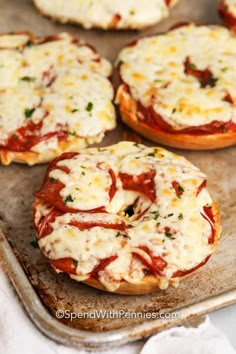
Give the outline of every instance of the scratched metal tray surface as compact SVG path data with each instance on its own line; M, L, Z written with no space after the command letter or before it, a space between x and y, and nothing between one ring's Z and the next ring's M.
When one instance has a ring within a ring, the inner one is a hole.
M189 159L208 175L208 186L211 193L220 206L223 230L222 237L218 250L206 265L187 280L183 281L177 289L170 288L164 291L158 291L152 294L140 296L125 296L105 293L76 282L62 274L56 275L45 260L39 249L33 247L35 238L32 222L32 193L40 187L47 165L31 167L14 164L8 167L0 166L0 183L1 187L0 200L0 257L30 317L42 332L57 341L68 345L90 349L106 348L138 339L171 326L179 324L189 318L201 315L236 302L236 162L236 146L216 151L194 152L175 150ZM77 26L60 25L40 16L33 6L31 0L0 0L1 19L0 32L9 32L27 30L39 34L49 34L68 31L78 37L86 40L97 48L101 54L114 61L119 50L128 42L139 36L158 32L167 29L176 22L187 21L215 24L220 22L216 11L217 1L209 0L180 0L179 4L173 9L171 17L155 27L141 33L128 31L120 32L86 31ZM97 311L113 311L113 318L77 318L72 321L66 318L56 319L57 310L82 314ZM178 318L164 319L145 319L143 314L171 312L178 312ZM119 126L116 130L109 134L101 145L104 146L121 140L123 127ZM129 314L140 314L133 318L115 316L121 310Z

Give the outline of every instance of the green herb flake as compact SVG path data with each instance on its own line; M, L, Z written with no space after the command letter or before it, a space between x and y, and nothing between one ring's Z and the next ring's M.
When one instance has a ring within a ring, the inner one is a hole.
M85 169L86 169L86 166L80 165L80 168Z
M134 143L133 146L138 147L141 145L138 143Z
M25 116L27 119L31 119L32 116L35 111L35 108L26 108L24 112Z
M55 180L55 178L51 177L49 179L50 182L54 182Z
M153 214L153 219L156 220L160 217L160 213L158 211L154 211L150 213Z
M71 195L68 195L65 200L65 203L69 202L73 202L74 201Z
M166 216L169 217L170 217L174 215L174 213L171 213Z
M172 113L173 114L178 110L175 108L173 108Z
M124 61L123 60L119 60L117 64L118 68L119 67L124 64Z
M91 112L93 108L93 103L91 102L90 101L86 107L86 110L89 112Z
M118 237L122 237L126 238L131 239L131 237L127 235L120 233L122 232L117 232L116 237L115 235L116 239Z
M212 76L213 77L210 77L208 81L202 81L200 82L203 87L210 86L210 87L214 87L216 83L218 80L218 78L216 78Z
M226 72L228 69L228 67L225 67L221 69L222 72Z
M165 232L165 236L169 238L173 239L173 237L172 233L168 232Z
M85 176L85 172L83 171L82 170L81 175Z
M136 11L133 9L132 9L129 11L130 15L135 15Z
M25 47L30 47L34 45L34 42L32 40L28 40L25 44Z
M160 226L160 222L157 222L156 225L157 227Z
M39 248L38 241L36 240L32 241L31 240L30 244L34 249L38 249Z
M69 135L73 136L77 136L77 135L76 131L71 131L73 132L69 132Z
M34 82L36 79L34 77L24 76L19 79L20 81L29 82Z
M71 113L74 113L78 111L78 109L75 109L75 108L71 110Z
M189 68L193 69L194 70L198 69L197 68L196 64L192 63L189 63Z
M178 218L179 220L183 219L183 214L181 213L179 213Z
M15 140L18 139L18 136L15 132L12 136L14 140L15 138Z
M73 261L72 262L74 267L77 267L78 263L78 261L73 259Z
M227 133L227 128L223 127L221 131L223 134Z
M209 209L212 209L212 206L209 204L208 204L205 206Z
M146 154L146 156L151 157L155 157L155 152L150 153Z

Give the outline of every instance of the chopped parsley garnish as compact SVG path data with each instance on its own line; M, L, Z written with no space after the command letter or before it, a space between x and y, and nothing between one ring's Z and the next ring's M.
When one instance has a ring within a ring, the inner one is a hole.
M179 213L178 218L179 220L183 219L183 214L181 213Z
M221 131L222 131L223 134L227 132L227 128L223 127Z
M35 81L35 78L34 77L24 76L19 79L20 81L31 82Z
M158 211L154 211L150 213L153 214L153 219L156 220L160 217L160 213Z
M178 187L178 191L182 192L183 194L184 190L184 189L179 183Z
M125 238L131 239L131 237L127 235L120 233L122 232L117 232L116 236L114 237L121 237L121 236Z
M138 143L134 143L133 146L138 147L141 145Z
M66 204L68 202L73 202L74 201L71 195L68 195L65 200Z
M12 135L13 139L18 139L18 135L15 133Z
M160 226L160 222L158 222L157 221L156 226Z
M196 64L192 63L189 63L188 65L190 69L196 70L197 68Z
M71 113L74 113L78 111L78 109L73 109L72 108Z
M86 166L81 165L79 166L83 169L86 169Z
M73 261L72 262L75 267L77 267L78 263L78 261L73 259Z
M221 69L222 72L226 72L228 69L228 67L225 67Z
M81 175L85 176L85 172L83 171L82 170Z
M72 131L74 132L69 132L69 135L76 136L77 136L77 135L76 131Z
M201 81L201 85L204 87L208 86L213 87L214 87L216 83L218 80L219 79L212 76L207 80L205 81Z
M49 179L50 182L54 182L55 180L55 178L51 177Z
M172 112L173 114L178 110L176 108L173 108Z
M210 204L206 204L206 206L208 209L212 209L212 206Z
M31 240L30 244L32 247L36 249L39 248L38 241L36 240L32 241Z
M26 47L30 47L34 45L34 42L32 40L28 40L25 44Z
M169 217L170 217L174 215L174 213L171 213L166 216Z
M119 59L117 66L118 64L118 67L124 64L124 61L120 60Z
M172 238L173 234L172 236L172 233L168 232L165 232L165 236L171 238Z
M145 156L151 157L155 157L155 152L151 152L153 153L149 153Z
M27 119L31 119L32 116L35 110L35 108L26 108L24 112L25 116Z
M86 107L86 110L89 112L91 112L93 108L93 103L91 102L90 101Z
M131 14L129 15L135 15L135 13L136 11L132 9L132 11L131 9L129 13Z

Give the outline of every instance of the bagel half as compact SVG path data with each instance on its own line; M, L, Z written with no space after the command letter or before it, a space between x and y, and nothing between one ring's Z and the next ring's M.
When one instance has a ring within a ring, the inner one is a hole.
M236 144L236 78L235 73L236 37L225 28L218 26L197 26L193 24L179 26L166 33L150 37L145 37L138 40L125 47L120 53L116 63L120 80L120 85L117 92L116 99L123 121L137 132L151 140L168 146L196 150L215 149L230 146Z
M47 162L66 151L77 151L91 144L101 142L107 132L115 128L116 124L115 110L113 104L114 90L109 78L111 74L111 64L99 55L93 47L65 33L44 37L37 37L29 33L0 34L0 74L1 78L0 87L0 109L1 113L0 128L0 159L3 165L9 165L12 161L26 163L30 165Z
M110 29L142 29L153 25L159 22L163 19L169 16L170 8L176 4L177 0L150 0L145 3L141 0L101 0L97 1L79 0L68 1L60 0L34 0L34 4L41 14L48 16L51 18L63 23L71 23L81 25L87 29L95 27L96 28L100 28L105 30Z
M55 271L67 273L71 278L101 290L122 294L143 294L152 292L158 289L165 289L170 285L177 287L179 282L189 276L206 263L215 251L220 237L221 228L218 206L211 198L206 188L206 176L187 160L164 149L130 142L123 142L104 148L89 148L76 153L66 153L51 162L48 168L42 188L34 194L36 198L34 205L34 223L39 245L43 253Z

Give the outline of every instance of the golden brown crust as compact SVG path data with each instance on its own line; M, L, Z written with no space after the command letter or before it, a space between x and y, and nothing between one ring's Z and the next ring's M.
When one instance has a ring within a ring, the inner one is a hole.
M156 277L152 275L145 275L143 279L139 283L133 284L129 283L126 281L121 282L119 288L113 293L128 295L140 295L154 292L162 288L162 283L163 279L160 277ZM220 219L220 215L218 206L214 201L211 206L214 219L214 223L215 235L213 247L213 252L216 250L219 240L221 232ZM168 280L165 285L169 286L170 285L174 287L178 286L179 282L187 278L197 271L201 268L201 266L192 272L179 277L172 278ZM99 280L92 278L83 281L85 284L104 291L110 291L103 286Z
M127 125L133 129L138 133L143 136L151 140L168 146L173 147L184 149L197 150L208 150L221 148L229 146L236 144L236 131L230 131L223 133L219 134L219 133L208 135L199 135L183 134L181 133L177 134L173 134L163 131L155 129L142 122L137 120L137 106L136 102L126 90L125 90L123 85L121 85L118 90L117 94L116 101L119 105L119 107L122 119Z

